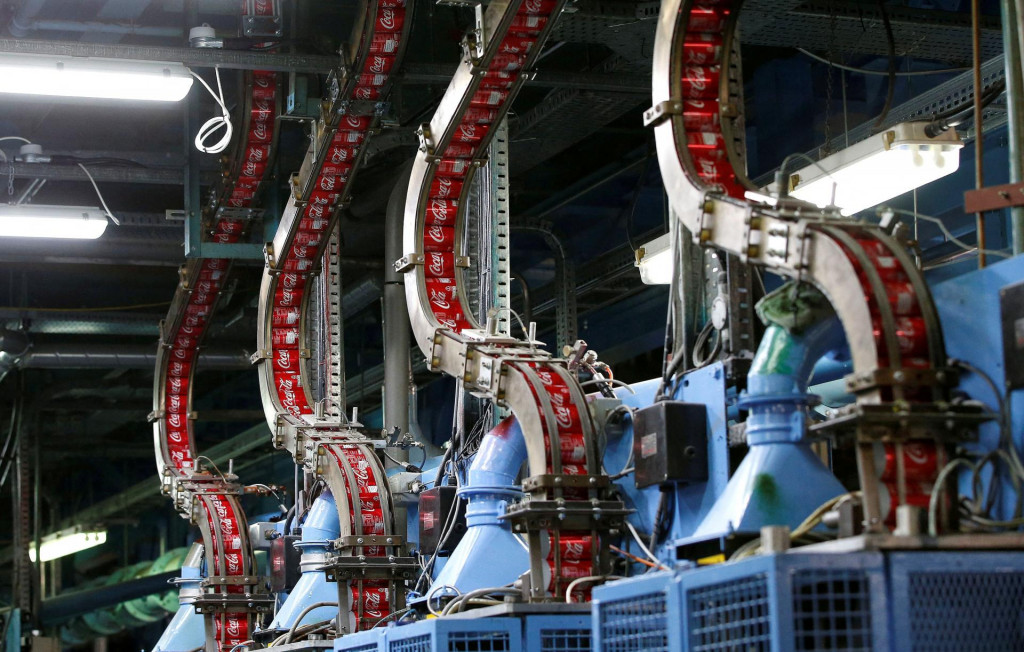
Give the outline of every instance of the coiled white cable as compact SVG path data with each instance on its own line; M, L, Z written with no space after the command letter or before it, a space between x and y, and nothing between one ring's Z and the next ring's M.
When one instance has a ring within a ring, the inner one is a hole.
M110 210L97 184L88 169L82 164L78 162L78 166L83 171L94 188L97 194L101 204L108 218L117 226L121 225L120 221L116 218Z
M220 107L222 115L210 119L201 126L194 140L196 148L203 153L216 154L223 152L229 146L233 132L233 127L230 115L224 100L223 91L219 74L219 68L215 68L218 93L215 93L205 80L194 72L189 71L206 89ZM208 145L207 141L220 129L224 129L221 139L212 145Z

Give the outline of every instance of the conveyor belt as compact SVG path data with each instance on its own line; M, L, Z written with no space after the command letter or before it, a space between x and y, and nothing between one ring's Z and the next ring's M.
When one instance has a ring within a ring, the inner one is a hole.
M308 364L311 346L306 318L314 276L321 273L326 247L337 222L338 210L349 201L352 184L370 140L380 130L380 121L411 30L411 9L404 0L367 0L359 12L349 46L344 52L345 65L329 78L329 90L306 157L292 184L292 192L268 254L261 292L258 334L260 383L265 411L278 448L286 449L303 468L324 478L337 500L343 538L380 536L397 542L388 482L372 445L361 432L337 420L327 420L327 409L317 414ZM350 597L340 611L350 613L350 623L340 625L347 632L362 630L401 606L404 597L389 579L352 581ZM399 545L352 545L339 550L337 559L388 557L398 554Z
M897 411L914 404L926 410L945 404L955 377L947 365L939 320L923 277L902 245L879 228L792 200L781 202L746 193L757 190L747 179L743 162L742 107L735 40L741 0L669 0L662 5L655 47L652 108L644 116L654 126L662 172L672 206L699 243L734 253L745 262L762 265L778 273L815 285L830 299L844 327L854 361L854 374L847 381L857 396L858 410L890 405ZM919 430L914 432L894 421L871 431L855 423L863 489L870 495L868 521L871 528L882 527L875 484L880 479L896 504L920 504L930 496L936 468L944 463L944 448ZM900 463L875 471L870 438L887 439L888 454ZM930 472L916 474L912 482L906 473L906 449L931 460ZM948 434L936 433L948 442Z

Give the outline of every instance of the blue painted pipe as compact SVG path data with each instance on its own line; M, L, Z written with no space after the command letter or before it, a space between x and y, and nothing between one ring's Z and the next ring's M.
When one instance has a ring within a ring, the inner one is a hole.
M749 411L747 422L747 439L750 449L728 484L694 534L695 539L719 536L733 531L758 532L763 525L787 525L793 528L822 503L846 491L811 449L805 437L807 395L807 383L816 362L825 354L842 346L845 340L840 321L832 314L795 335L778 324L770 324L755 356L747 381L747 391L741 396L740 405Z
M198 544L193 546L182 565L179 583L179 605L178 610L154 647L152 652L183 652L195 650L205 645L205 627L204 616L196 612L193 606L195 598L201 595L203 591L200 584L202 580L203 548Z
M275 631L288 630L303 611L310 605L320 602L338 602L338 585L327 581L325 573L317 569L323 566L331 542L340 537L340 522L335 500L330 491L324 491L316 500L303 521L301 540L297 545L301 547L302 555L300 561L302 574L268 629ZM304 616L300 624L309 624L330 620L338 615L338 607L318 607Z
M433 583L428 594L441 593L441 586L453 586L463 593L482 588L503 586L514 581L529 568L529 558L526 546L511 530L509 524L497 518L503 513L508 502L519 497L521 491L516 479L522 465L528 457L522 430L514 417L509 417L485 435L469 470L467 484L458 491L467 501L467 531Z

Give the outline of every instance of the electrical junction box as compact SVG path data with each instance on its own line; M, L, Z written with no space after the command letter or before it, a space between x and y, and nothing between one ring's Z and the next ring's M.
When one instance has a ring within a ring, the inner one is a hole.
M439 556L446 556L453 551L466 531L465 514L465 507L456 500L456 486L440 486L421 492L419 499L419 551L421 555L432 555L436 551ZM450 533L445 541L441 541L449 517L454 518ZM459 509L455 515L450 514L457 504Z
M1006 385L1008 390L1014 389L1024 386L1024 283L1017 284L1005 287L1000 290L1000 305L1003 339L1003 348Z
M674 401L661 401L635 412L633 423L634 432L633 451L636 488L642 488L669 483L686 483L707 481L709 476L707 434L707 409L703 404Z
M301 574L300 564L301 556L301 551L293 545L302 538L293 534L272 539L270 546L270 580L272 592L277 593L290 591L296 584Z

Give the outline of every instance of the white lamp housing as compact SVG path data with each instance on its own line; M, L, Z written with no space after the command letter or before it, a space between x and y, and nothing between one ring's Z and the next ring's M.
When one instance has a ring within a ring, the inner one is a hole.
M0 92L5 93L150 101L179 101L187 95L193 80L187 68L179 63L40 55L8 54L0 54Z
M97 208L89 207L37 205L33 204L7 205L0 204L0 237L53 238L78 239L97 239L107 227L107 218L104 212Z
M835 183L835 205L839 207L843 215L850 215L879 204L955 172L959 165L959 152L963 145L953 128L930 138L925 132L928 122L908 122L899 124L823 159L817 165L808 166L789 176L790 195L824 208L832 203L833 187Z
M107 530L77 526L47 535L42 538L39 547L39 555L40 561L46 562L82 551L105 543L107 539ZM30 542L29 555L32 562L36 562L36 542Z
M671 233L667 233L644 244L636 251L636 265L639 269L642 282L648 285L670 285L674 271L674 261L671 243Z

